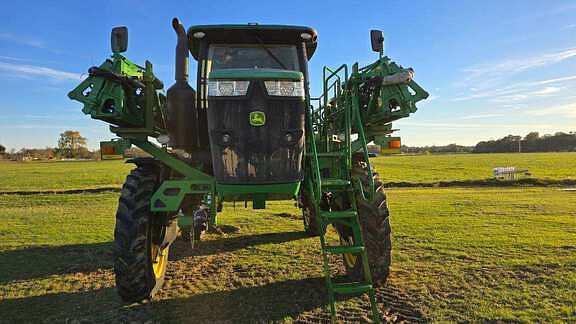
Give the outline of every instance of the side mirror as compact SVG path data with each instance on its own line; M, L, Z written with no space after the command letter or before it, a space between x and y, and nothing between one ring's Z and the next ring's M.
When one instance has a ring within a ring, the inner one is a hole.
M384 36L383 35L382 31L378 30L371 30L370 33L372 50L376 52L382 53L383 49Z
M123 26L119 27L116 27L112 29L111 34L111 48L113 53L121 53L126 51L127 50L128 40L128 31L127 27Z

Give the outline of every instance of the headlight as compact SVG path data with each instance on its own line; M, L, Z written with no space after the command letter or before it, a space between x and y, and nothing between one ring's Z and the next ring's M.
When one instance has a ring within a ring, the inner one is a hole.
M217 80L208 80L208 96L242 96L246 95L249 85L250 81L239 81Z
M269 96L274 96L297 97L304 97L304 90L303 81L265 81L265 86Z

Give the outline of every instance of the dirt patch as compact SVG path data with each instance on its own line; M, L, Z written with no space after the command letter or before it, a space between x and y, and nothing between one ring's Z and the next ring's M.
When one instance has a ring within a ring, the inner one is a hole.
M545 187L564 187L576 185L576 179L550 180L552 179L538 179L529 178L525 179L521 179L512 181L505 181L494 179L468 180L463 180L445 181L425 183L401 182L387 182L383 185L388 188L417 187L424 187L422 188L431 187L509 187L522 186Z
M389 286L376 289L376 295L379 311L383 321L389 323L423 323L428 321L424 315L419 311L417 307L410 302L408 296L396 288ZM357 299L360 303L348 303L337 306L337 320L342 323L361 322L372 322L370 303L368 297L364 295L360 297L351 297ZM308 324L315 323L330 323L330 313L325 309L315 309L317 310L303 313L295 319L294 323L304 323ZM340 298L339 302L346 301L346 298Z
M301 220L302 218L302 216L297 215L290 213L276 213L272 215L278 217L286 218L294 220Z
M78 194L93 193L116 192L120 192L122 188L118 187L99 187L97 188L70 189L68 190L52 190L30 191L0 191L0 195L20 195L24 196L29 195L58 194Z
M418 183L420 182L387 182L383 184L387 188L415 188L460 187L517 187L521 186L538 187L567 187L576 186L576 179L564 179L560 180L527 178L511 181L505 181L493 179L465 180L430 182ZM79 189L57 190L25 191L0 191L0 195L23 195L64 194L80 194L93 193L118 192L122 191L120 187L100 187L96 188L87 188ZM288 213L278 213L273 216L295 219L299 219L299 216ZM565 189L568 190L576 190L576 189Z

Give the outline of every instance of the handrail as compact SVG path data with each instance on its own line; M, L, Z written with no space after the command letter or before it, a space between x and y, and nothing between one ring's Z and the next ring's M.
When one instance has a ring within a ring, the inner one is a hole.
M321 182L320 169L317 150L316 145L315 135L313 130L309 130L310 146L312 153L312 165L315 182L315 187L317 194L314 195L314 198L318 201L315 201L319 204L321 197ZM309 114L308 119L308 123L311 127L313 125L311 116ZM310 110L312 107L310 104Z
M328 92L332 86L333 85L337 82L339 86L340 84L341 86L341 79L339 75L337 74L341 71L344 70L344 81L346 82L348 79L348 68L346 64L343 64L335 70L333 70L326 66L323 67L323 87L324 105L327 105L328 96ZM327 85L329 80L335 76L337 80L327 89ZM330 76L326 77L326 71L330 72Z
M369 162L369 157L366 138L364 131L364 127L362 123L359 106L358 100L359 96L359 86L356 82L352 86L352 90L354 93L353 97L357 99L352 102L352 112L358 134L358 139L361 140L364 159L367 163L366 164L368 176L369 190L369 196L368 196L370 200L374 199L374 180L371 165ZM353 74L357 73L358 69L358 64L356 63L353 67Z

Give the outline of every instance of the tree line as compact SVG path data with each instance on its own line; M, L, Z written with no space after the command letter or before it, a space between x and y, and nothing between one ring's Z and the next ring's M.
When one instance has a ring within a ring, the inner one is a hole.
M438 146L431 146L417 147L401 146L401 153L416 154L428 154L428 153L432 154L453 153L469 153L473 151L474 147L472 146L465 146L454 144L448 144L450 145Z
M473 151L475 153L489 153L512 152L571 152L576 151L576 132L572 132L566 133L562 132L558 132L552 135L550 134L541 135L537 132L531 132L522 138L521 136L509 135L497 140L483 141L476 144Z
M509 135L496 140L482 141L473 146L464 146L455 144L451 144L442 146L430 146L416 147L402 146L401 150L403 153L418 154L424 154L429 153L433 154L452 153L495 153L518 152L572 152L576 151L576 132L568 132L570 133L559 132L552 134L541 135L537 132L530 132L525 136Z
M6 152L6 148L2 145L0 145L0 158L14 160L40 160L63 159L97 159L99 156L99 151L91 151L86 147L87 140L81 135L79 131L67 130L59 135L56 147L36 148L23 148L17 151L13 148L10 152Z
M537 132L530 132L525 136L509 135L496 140L482 141L473 146L467 146L452 144L441 146L434 146L412 147L403 145L401 148L401 153L416 154L470 153L495 153L518 152L576 152L576 132L548 134L541 135ZM86 144L87 140L77 131L69 130L60 134L56 147L49 147L42 149L30 148L24 148L18 151L13 149L7 153L5 146L0 144L0 159L26 160L73 159L97 159L101 156L99 150L91 151L87 148ZM136 149L132 148L129 153L135 156L139 156L144 153Z
M23 148L17 151L13 149L7 152L6 147L0 144L0 160L12 160L16 161L37 160L81 159L88 160L96 160L101 158L99 149L90 152L87 146L87 139L81 135L79 131L67 130L59 135L56 147L36 148ZM124 157L149 157L147 153L136 147L132 147L125 150L122 155Z

